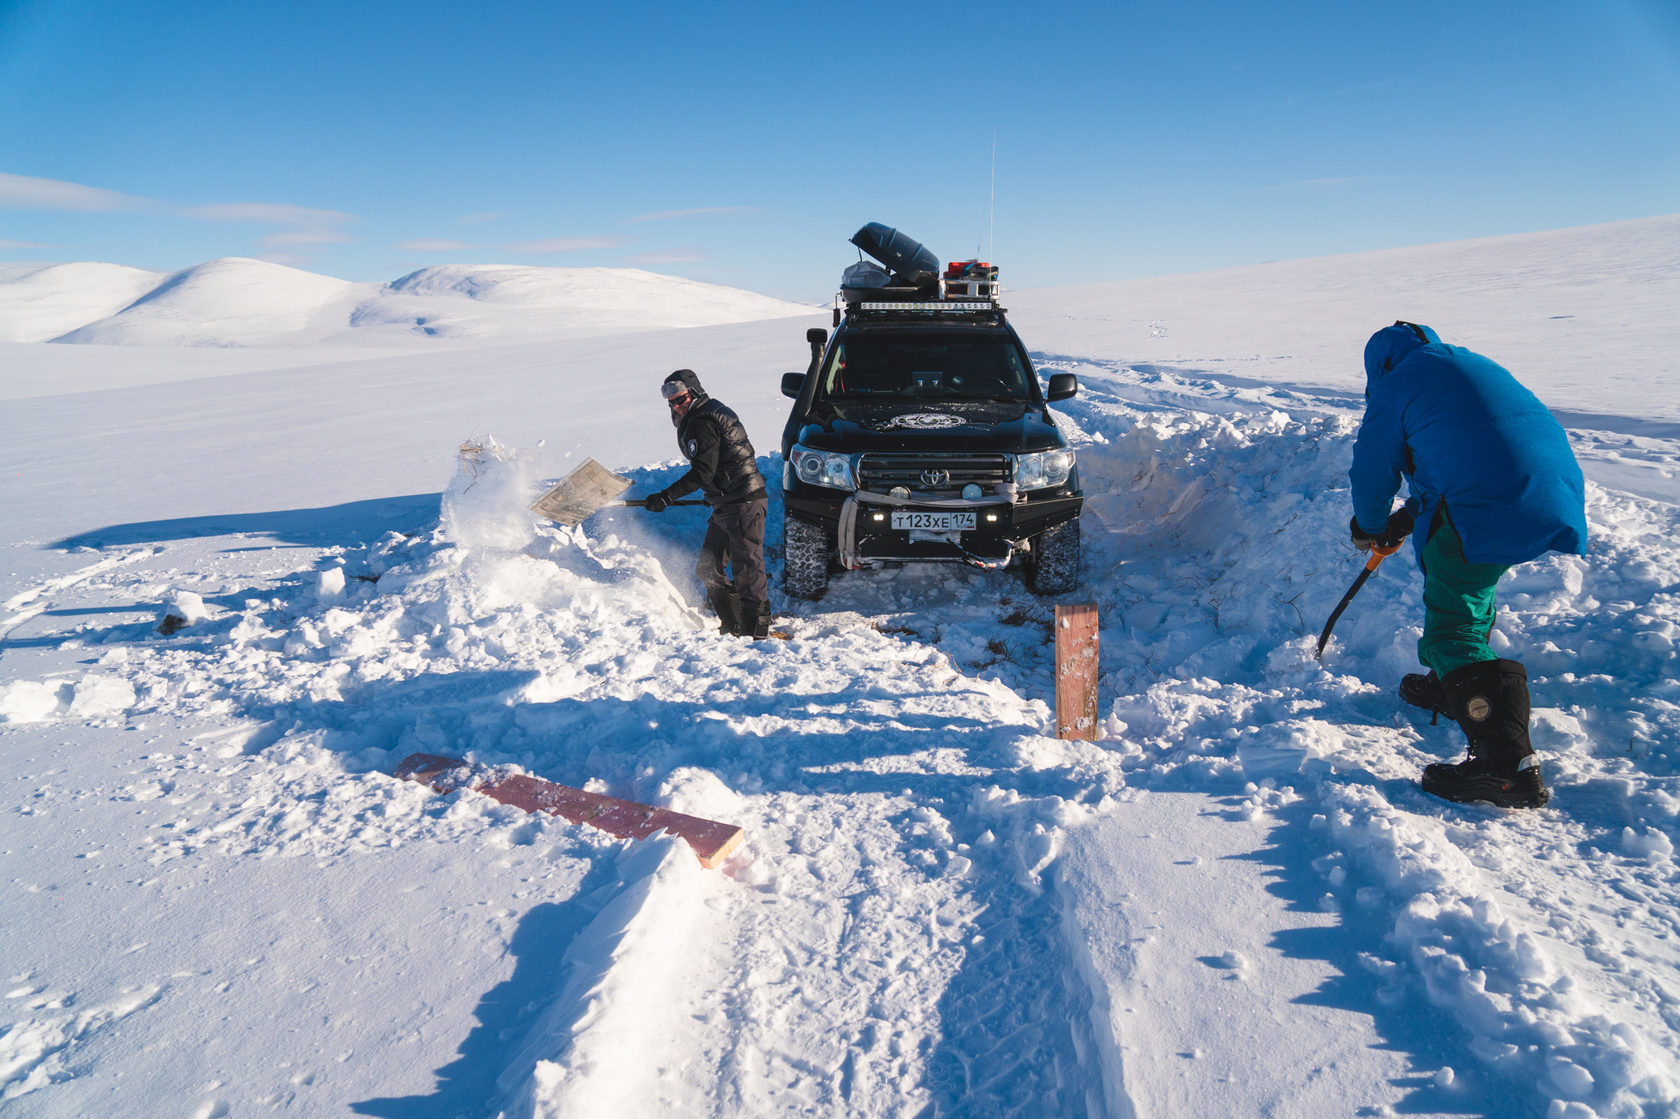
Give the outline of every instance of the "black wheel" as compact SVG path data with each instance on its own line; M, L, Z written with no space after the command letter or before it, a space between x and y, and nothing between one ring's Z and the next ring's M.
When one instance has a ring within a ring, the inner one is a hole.
M784 569L783 588L790 596L803 599L816 599L821 597L827 589L829 572L830 542L828 534L822 526L799 520L790 516L784 521Z
M1076 518L1047 528L1035 537L1025 572L1025 582L1029 590L1040 595L1062 594L1077 589L1079 582L1079 567L1081 547L1080 521Z

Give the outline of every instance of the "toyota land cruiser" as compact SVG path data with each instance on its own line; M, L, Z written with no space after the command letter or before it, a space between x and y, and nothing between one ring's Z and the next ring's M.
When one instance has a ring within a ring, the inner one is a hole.
M871 224L852 240L893 269L891 276L870 264L848 268L831 339L820 327L807 332L812 357L807 372L785 374L781 391L795 401L783 433L784 589L794 597L817 598L825 592L831 572L890 562L952 561L993 569L1019 563L1030 590L1044 595L1071 591L1078 583L1082 498L1074 455L1050 414L1048 403L1073 397L1079 389L1074 374L1057 374L1042 388L1024 347L999 304L995 267L977 262L952 263L942 276L931 253L887 227Z

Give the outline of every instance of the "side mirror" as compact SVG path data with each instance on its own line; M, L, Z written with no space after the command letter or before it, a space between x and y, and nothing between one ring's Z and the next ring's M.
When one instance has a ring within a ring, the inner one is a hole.
M1053 402L1074 397L1079 390L1077 375L1070 373L1059 373L1051 375L1047 395L1047 400Z
M784 396L796 399L802 390L806 375L802 373L788 372L783 375L781 383L781 391Z

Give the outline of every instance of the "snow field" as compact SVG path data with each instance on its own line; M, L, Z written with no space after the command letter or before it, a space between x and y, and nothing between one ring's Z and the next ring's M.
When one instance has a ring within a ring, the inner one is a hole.
M691 571L703 511L606 510L577 531L537 522L524 510L558 465L522 436L516 449L477 436L441 499L285 503L242 484L171 512L139 484L140 513L20 503L20 523L81 534L52 550L17 548L0 621L0 742L8 752L4 898L16 951L0 1013L0 1091L9 1116L159 1112L552 1116L590 1109L684 1114L1185 1114L1655 1116L1680 1108L1675 836L1680 830L1678 441L1631 404L1602 398L1570 434L1588 474L1592 552L1525 564L1503 583L1496 648L1530 667L1535 737L1555 799L1534 814L1439 803L1414 786L1422 764L1461 755L1461 733L1401 706L1392 687L1415 663L1421 587L1409 552L1388 559L1342 618L1321 662L1312 656L1319 628L1364 561L1346 543L1346 471L1360 402L1346 391L1254 383L1235 344L1207 349L1227 363L1122 360L1103 334L1101 299L1083 308L1060 299L1068 333L1036 365L1081 375L1082 394L1061 406L1089 497L1081 593L1100 608L1103 738L1087 744L1050 739L1052 602L1026 594L1012 573L900 568L843 574L817 605L782 603L787 641L725 641L699 608ZM748 843L720 871L706 872L673 840L633 844L467 794L444 796L385 776L408 752L455 755L743 825ZM751 369L722 389L767 447L779 402L747 330L704 336ZM357 461L310 444L317 425L366 423L346 367L300 374L332 407L285 438L330 473ZM123 408L217 394L219 419L274 407L275 380L123 395ZM417 384L451 410L450 377L471 381L474 406L493 388L434 357L417 381L381 364L379 394L396 410ZM467 433L392 412L393 453L434 463ZM609 461L647 490L676 477L665 430ZM655 344L600 344L590 367L654 367ZM1606 327L1586 313L1546 329L1553 342ZM1264 375L1315 364L1264 344ZM1244 301L1204 295L1242 336ZM1568 290L1557 307L1499 304L1510 316L1569 314ZM546 361L513 348L494 356L547 376ZM211 437L212 468L234 474L237 456ZM1625 331L1624 355L1668 350ZM380 493L412 492L393 467ZM1187 334L1161 311L1164 345Z
M1373 580L1343 618L1321 667L1310 660L1313 632L1358 566L1347 561L1335 585L1320 585L1336 568L1280 541L1345 537L1344 453L1322 453L1323 441L1351 441L1346 418L1291 420L1257 392L1251 415L1174 416L1175 429L1143 410L1135 419L1145 438L1113 441L1128 452L1097 457L1105 496L1094 511L1149 548L1193 544L1174 556L1179 581L1202 584L1196 597L1161 611L1162 586L1147 564L1122 564L1101 585L1120 587L1118 612L1144 611L1130 656L1122 658L1111 733L1138 764L1164 768L1152 741L1181 755L1170 776L1218 779L1234 769L1258 783L1253 802L1263 813L1303 797L1325 853L1313 862L1327 878L1322 905L1388 908L1387 949L1409 965L1378 994L1400 1001L1421 996L1456 1023L1480 1063L1565 1105L1630 1116L1676 1100L1673 915L1662 901L1675 877L1663 851L1675 827L1676 694L1672 632L1678 569L1671 545L1674 509L1592 487L1589 510L1596 541L1587 557L1554 557L1519 569L1505 588L1496 648L1529 662L1536 698L1535 737L1561 805L1560 818L1433 810L1410 783L1435 740L1447 756L1461 748L1455 733L1422 727L1395 710L1392 693L1337 674L1338 661L1387 681L1412 668L1416 620L1384 639L1392 618L1422 620L1418 581L1408 570L1396 610ZM1370 705L1386 709L1392 729L1326 724L1317 712ZM1087 368L1074 422L1107 409L1100 372ZM1587 913L1617 913L1617 950L1586 963L1576 953L1608 938ZM1375 974L1394 976L1393 959L1372 951L1365 961ZM1164 612L1175 618L1178 635L1147 640ZM1233 395L1210 384L1222 412ZM1573 698L1566 709L1546 706L1554 694ZM1383 567L1412 567L1405 551ZM1126 568L1144 567L1142 585Z
M1090 945L1114 940L1088 895L1043 880L1070 842L1089 866L1092 814L1124 813L1135 791L1213 794L1220 811L1312 850L1310 910L1379 930L1343 963L1374 993L1373 1017L1403 1034L1419 1013L1441 1017L1465 1047L1419 1091L1461 1100L1511 1089L1617 1116L1680 1098L1673 1067L1672 839L1675 823L1671 508L1593 487L1594 554L1533 564L1514 575L1500 626L1535 674L1536 732L1561 808L1531 817L1430 804L1411 783L1422 762L1458 751L1452 729L1410 719L1379 685L1406 668L1421 612L1408 556L1394 557L1344 617L1322 665L1310 657L1319 623L1359 563L1339 542L1350 417L1337 404L1086 363L1083 393L1068 410L1096 523L1120 530L1088 533L1087 581L1103 617L1104 741L1079 745L1047 739L1050 605L1023 593L1009 575L908 569L847 575L780 643L721 641L682 587L690 556L633 511L605 512L581 530L538 524L522 510L543 484L517 454L480 438L447 490L438 529L334 550L262 589L186 588L149 577L137 599L204 603L194 623L163 639L152 607L77 680L14 680L0 696L7 717L119 722L163 713L257 728L228 738L221 777L242 779L239 799L204 801L157 831L150 858L303 856L331 861L457 834L519 846L569 829L462 795L445 802L378 776L414 750L465 755L744 824L750 840L720 882L659 845L610 858L610 840L567 838L619 867L611 898L567 952L565 978L498 1075L508 1114L559 1115L586 1099L659 1110L730 1098L744 1114L831 1107L882 1115L900 1104L1118 1114L1170 1082L1162 1053L1140 1055L1110 1003L1114 967L1089 962ZM24 622L58 595L163 558L139 547L12 598L7 611ZM1264 943L1204 950L1230 975L1248 975ZM129 795L166 799L180 778L162 764ZM1203 393L1206 412L1169 404ZM671 937L706 947L673 955Z

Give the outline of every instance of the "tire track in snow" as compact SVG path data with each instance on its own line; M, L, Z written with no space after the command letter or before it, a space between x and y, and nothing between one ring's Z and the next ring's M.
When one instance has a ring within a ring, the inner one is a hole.
M767 661L793 660L814 679L852 672L845 695L802 703L798 684L756 696L753 713L711 723L711 733L732 741L696 752L733 759L720 774L730 786L749 787L771 776L780 789L741 798L750 825L748 847L729 868L735 884L719 898L722 925L734 931L692 980L707 1017L729 1024L726 1036L693 1056L693 1067L716 1070L717 1091L697 1093L697 1106L714 1114L1081 1114L1096 1081L1071 1025L1086 1017L1083 986L1060 981L1072 977L1053 905L1038 888L1032 872L1053 852L1053 797L1031 802L997 787L1013 780L1023 738L1034 739L1046 712L995 684L963 679L943 655L911 641L887 637L852 616L840 591L836 611L795 622L793 642L770 651ZM868 672L860 676L859 651L867 651Z

